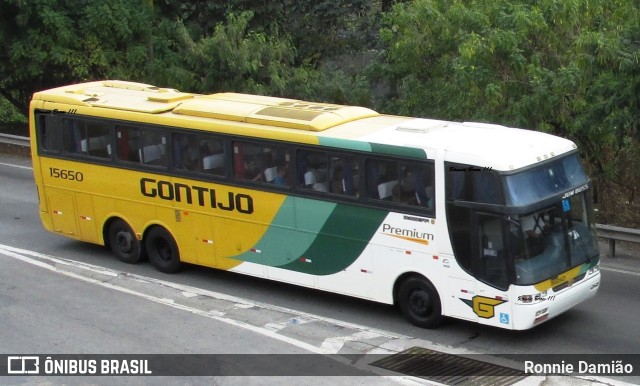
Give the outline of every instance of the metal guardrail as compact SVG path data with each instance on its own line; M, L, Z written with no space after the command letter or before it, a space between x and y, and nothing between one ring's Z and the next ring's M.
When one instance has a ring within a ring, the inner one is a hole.
M615 257L615 244L616 240L632 242L636 243L640 243L640 229L632 229L619 227L610 225L596 224L596 228L598 233L598 237L608 239L609 243L609 251L608 255L611 257Z
M7 134L0 133L0 143L10 144L15 145L27 147L31 146L30 145L30 139L29 137L25 137Z
M601 224L596 224L596 228L598 232L598 237L608 239L609 243L609 257L615 257L615 244L616 240L640 243L640 230ZM30 147L30 139L31 138L0 133L0 143L4 143L27 147Z

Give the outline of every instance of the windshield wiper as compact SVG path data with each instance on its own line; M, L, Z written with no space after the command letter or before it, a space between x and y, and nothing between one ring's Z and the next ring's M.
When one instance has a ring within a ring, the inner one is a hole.
M571 235L572 239L572 243L575 248L575 243L576 239L577 239L586 259L590 266L591 265L592 259L592 258L588 252L583 240L583 236L579 233L575 227L568 233Z

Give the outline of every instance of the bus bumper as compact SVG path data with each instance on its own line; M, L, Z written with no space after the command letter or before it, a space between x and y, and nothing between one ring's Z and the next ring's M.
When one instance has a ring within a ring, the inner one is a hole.
M514 320L513 328L516 330L524 330L532 328L554 318L580 303L595 296L600 285L601 276L599 270L589 277L584 279L570 287L563 290L558 293L549 293L546 299L530 304L515 303L514 308L514 315L519 315Z

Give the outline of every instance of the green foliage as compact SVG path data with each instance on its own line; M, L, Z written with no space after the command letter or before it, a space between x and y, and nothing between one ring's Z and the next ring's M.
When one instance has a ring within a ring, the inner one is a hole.
M26 117L19 112L11 103L4 98L0 96L0 123L20 123L23 127L27 122Z
M287 0L275 2L266 2L255 0L226 0L213 2L201 0L186 2L167 0L156 3L156 8L167 18L181 21L195 40L208 34L220 23L226 23L229 15L250 11L253 15L247 26L249 30L288 38L297 49L295 59L296 65L312 65L319 67L324 60L371 42L367 34L371 32L370 18L361 17L371 10L370 2L363 0L329 0L311 1Z
M144 78L147 64L148 38L152 20L150 7L133 0L117 0L106 2L80 1L68 3L62 0L17 1L4 0L0 2L0 45L0 93L26 115L28 100L34 91L83 80L99 78Z
M351 95L353 75L332 76L324 63L325 58L339 55L353 48L363 35L356 32L361 26L358 16L368 8L363 0L323 1L319 2L287 0L283 3L261 3L254 0L198 1L194 2L122 0L108 2L41 0L30 2L15 0L0 0L0 43L4 49L0 54L0 93L26 114L28 101L33 92L63 84L96 79L115 78L167 85L184 90L207 93L226 90L288 96L294 90L307 89L310 99L328 98L332 95L341 100Z
M468 0L416 0L410 3L396 5L385 19L380 35L383 42L382 62L377 64L376 81L386 81L390 91L377 102L380 109L410 115L437 117L446 119L488 121L529 128L539 129L574 139L578 144L596 180L629 185L617 178L621 176L622 160L638 160L627 153L639 151L630 145L638 140L640 72L640 12L636 3L630 1L556 0L528 1L498 0L487 2Z
M640 11L637 2L629 0L375 0L288 0L266 3L255 0L192 1L158 0L115 0L110 2L55 0L0 0L0 120L15 120L15 114L4 107L8 102L25 115L33 91L81 81L114 78L144 82L196 92L238 91L329 102L370 106L387 113L455 120L478 120L541 130L576 140L600 192L616 191L631 203L640 189L640 181L628 170L640 170ZM621 209L611 207L610 214Z
M248 27L253 14L249 11L238 14L229 14L226 23L218 23L211 34L194 39L181 21L169 24L167 28L176 31L170 38L172 43L163 48L170 56L157 63L154 69L154 77L162 83L170 84L181 89L200 92L211 92L232 90L241 92L281 94L284 89L286 80L291 72L290 66L295 56L295 51L288 39L277 35L268 35L263 32L252 31Z
M411 3L397 6L389 16L381 33L386 49L389 72L401 85L402 95L390 105L394 110L403 109L405 113L459 119L492 120L531 128L546 127L559 134L575 134L594 129L603 120L592 117L578 123L575 119L588 113L587 109L605 101L598 99L607 94L612 97L616 81L626 82L629 78L618 76L624 71L637 69L638 49L629 45L633 40L620 34L637 28L639 10L628 1L608 2L549 0L539 2L498 0L493 2L417 0ZM607 115L618 116L617 112L609 111ZM603 87L608 89L606 94L601 93Z

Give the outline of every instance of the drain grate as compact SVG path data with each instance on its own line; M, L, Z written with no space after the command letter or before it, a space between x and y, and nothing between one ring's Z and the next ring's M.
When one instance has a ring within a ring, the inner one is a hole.
M443 353L420 347L413 347L374 362L369 365L408 375L422 378L448 385L467 385L471 386L492 385L511 385L526 378L525 372L507 367L455 355Z

